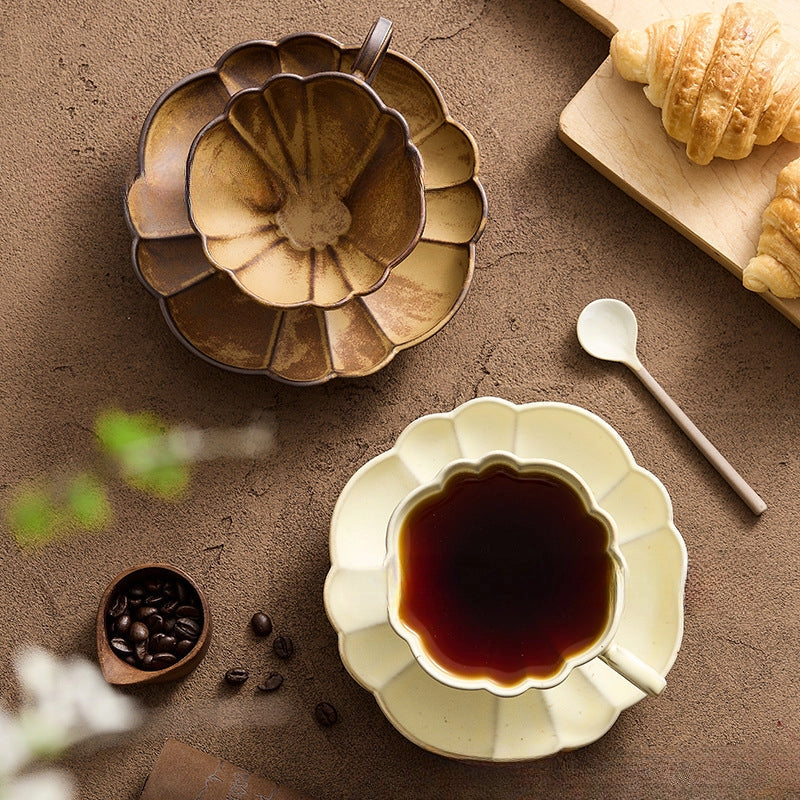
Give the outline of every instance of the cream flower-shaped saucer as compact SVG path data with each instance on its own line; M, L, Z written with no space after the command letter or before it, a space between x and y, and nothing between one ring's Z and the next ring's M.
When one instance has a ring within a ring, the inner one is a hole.
M515 405L500 398L475 399L448 413L423 416L408 426L391 449L368 462L353 475L339 497L330 525L330 568L324 591L326 612L338 634L341 659L353 678L373 694L390 722L411 741L439 755L468 760L508 762L536 759L589 744L607 732L621 712L646 696L597 658L575 669L563 683L546 690L532 689L517 697L497 697L484 690L463 691L440 684L418 665L407 643L394 632L388 620L385 567L387 525L394 509L408 493L431 480L447 463L460 458L475 459L494 450L507 450L522 459L545 458L564 464L579 474L595 496L598 505L616 521L620 547L629 569L625 606L614 642L632 651L663 676L673 665L683 636L683 598L687 567L686 546L673 523L670 499L662 484L650 473L637 465L622 438L603 420L578 406L549 402Z
M374 291L329 309L308 304L298 308L280 308L261 303L241 290L228 273L216 268L205 255L201 239L190 223L186 198L187 160L197 133L223 113L230 99L242 90L258 88L280 73L305 77L323 72L350 72L359 48L345 48L331 38L316 34L296 34L274 42L244 42L225 53L213 68L190 76L165 92L147 116L139 146L139 169L125 196L126 215L134 236L133 255L135 270L146 287L158 298L166 321L179 340L195 354L217 366L237 372L266 375L291 384L318 384L338 376L351 377L370 374L388 363L398 352L430 338L452 318L465 298L473 275L475 244L487 222L486 198L478 178L478 150L469 132L450 117L442 95L430 77L413 60L389 50L370 86L384 104L403 115L423 164L426 219L421 238L407 257L394 266L385 282Z

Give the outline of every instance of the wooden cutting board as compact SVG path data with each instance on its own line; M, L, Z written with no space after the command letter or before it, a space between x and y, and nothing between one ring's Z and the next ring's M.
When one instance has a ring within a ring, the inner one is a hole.
M642 85L623 80L616 72L609 57L561 113L558 133L563 142L620 188L696 244L739 278L751 257L755 255L763 210L774 195L777 172L791 160L800 156L800 145L781 140L767 147L756 147L748 158L733 162L716 159L708 166L696 166L686 159L685 146L669 139L661 126L660 111L647 102ZM644 28L655 20L708 10L722 11L728 0L631 0L562 0L563 3L610 37L619 29ZM761 0L761 4L774 10L781 21L783 35L800 46L800 0ZM781 300L765 292L762 297L800 328L800 300Z

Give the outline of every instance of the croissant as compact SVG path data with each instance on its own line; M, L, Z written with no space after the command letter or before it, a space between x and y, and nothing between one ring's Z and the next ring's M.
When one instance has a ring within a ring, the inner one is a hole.
M738 159L746 157L756 144L769 145L782 135L790 141L800 142L800 50L781 37L778 19L772 12L749 2L736 2L727 6L722 14L702 13L655 22L643 31L619 30L612 39L610 50L613 64L624 79L646 84L644 93L653 105L662 109L662 121L668 135L686 145L687 158L698 164L707 164L715 157Z
M757 254L743 270L743 283L746 288L756 292L771 291L773 295L783 298L800 298L800 158L796 158L781 170L777 177L775 197L769 204L762 215L763 230L758 243Z

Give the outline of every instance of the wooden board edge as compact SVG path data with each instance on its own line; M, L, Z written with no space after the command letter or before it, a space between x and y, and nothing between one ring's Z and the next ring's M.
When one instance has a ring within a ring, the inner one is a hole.
M742 268L696 235L676 218L657 206L634 188L571 137L565 119L570 109L569 104L560 115L557 134L560 141L618 188L671 227L725 268L741 281L742 275ZM781 313L784 317L796 326L800 328L800 300L786 300L776 297L769 292L765 292L758 295L766 302ZM750 292L742 286L742 291Z
M600 12L585 3L578 0L561 0L563 4L602 33L606 35L610 38L617 32L618 26Z

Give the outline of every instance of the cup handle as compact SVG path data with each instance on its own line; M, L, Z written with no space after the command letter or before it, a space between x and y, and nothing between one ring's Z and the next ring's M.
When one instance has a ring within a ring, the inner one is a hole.
M362 79L369 85L372 81L379 68L388 49L392 34L392 22L381 16L373 25L366 37L354 61L352 68L352 74Z
M617 644L612 643L598 656L601 660L642 691L651 696L657 696L663 691L666 685L666 681L663 676L631 652Z

